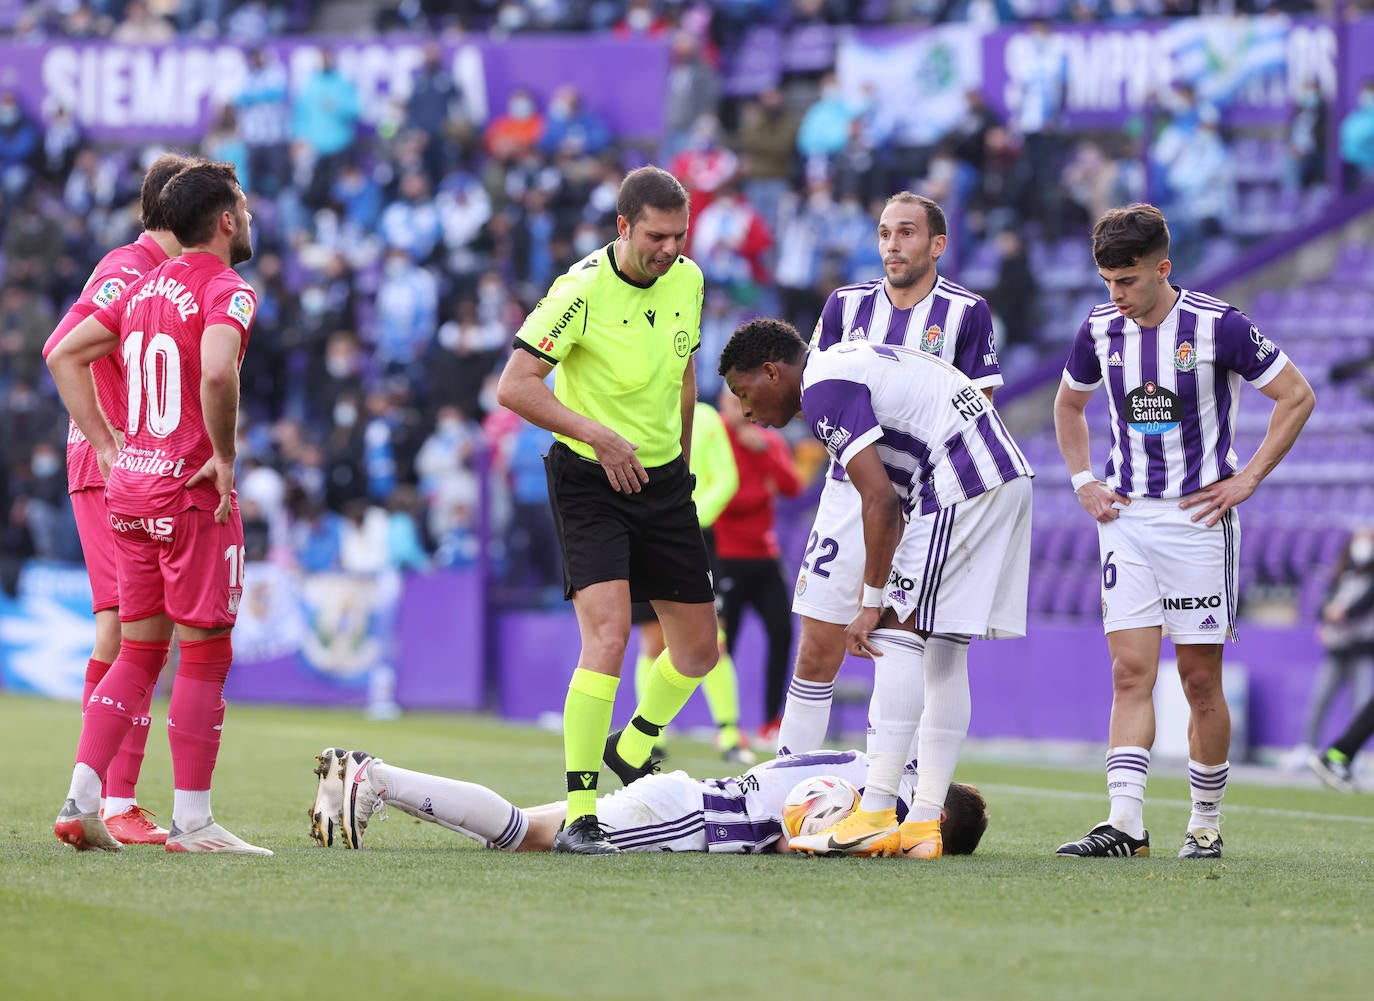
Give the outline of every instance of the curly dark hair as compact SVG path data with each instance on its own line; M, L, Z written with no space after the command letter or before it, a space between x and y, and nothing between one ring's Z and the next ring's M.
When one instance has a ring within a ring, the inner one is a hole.
M1126 207L1109 210L1095 224L1092 234L1093 261L1101 268L1110 269L1128 268L1148 259L1167 256L1170 245L1170 235L1164 215L1157 207L1144 203L1136 203Z
M944 853L948 855L964 855L973 853L987 828L989 819L986 801L977 787L962 783L951 783L945 799L945 816L941 828Z
M790 323L780 319L761 317L743 323L733 332L720 357L718 372L723 378L731 371L747 372L759 368L766 362L794 364L806 354L807 345L798 332Z
M140 222L145 231L163 231L171 229L161 209L159 197L167 182L182 169L192 163L194 159L175 153L164 153L157 158L148 169L142 183L140 197Z

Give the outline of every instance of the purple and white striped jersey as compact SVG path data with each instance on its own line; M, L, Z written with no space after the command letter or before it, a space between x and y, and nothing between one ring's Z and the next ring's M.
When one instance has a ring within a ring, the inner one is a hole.
M866 340L870 342L910 346L941 358L968 376L979 389L992 389L1004 384L993 340L991 313L985 299L940 275L925 298L907 310L894 307L886 292L884 277L837 288L829 295L814 329L810 345L822 351L845 342ZM843 467L832 461L829 474L835 480L844 480Z
M786 796L796 784L809 777L823 775L838 776L861 790L867 777L868 758L858 750L836 751L819 750L795 755L786 755L758 765L737 777L700 781L707 851L723 853L755 853L769 850L782 836L781 815ZM914 766L908 765L899 789L898 805L899 819L905 815L905 804L911 800Z
M1157 328L1142 328L1109 302L1093 309L1077 333L1063 374L1063 382L1073 390L1092 391L1106 379L1112 441L1103 480L1118 493L1131 497L1174 498L1185 496L1233 474L1238 464L1233 444L1241 378L1260 389L1280 373L1289 360L1243 313L1223 301L1195 292L1180 289L1177 304Z
M908 347L855 342L808 353L802 377L802 412L814 435L825 445L831 457L843 466L869 444L875 444L906 513L930 514L976 496L1013 479L1032 476L1032 469L1000 418L967 376L936 356Z
M993 340L991 313L985 299L939 275L930 293L910 309L895 309L885 291L884 278L839 287L829 295L812 336L812 347L824 350L840 343L859 340L912 347L939 357L964 373L979 389L999 387L1003 382Z

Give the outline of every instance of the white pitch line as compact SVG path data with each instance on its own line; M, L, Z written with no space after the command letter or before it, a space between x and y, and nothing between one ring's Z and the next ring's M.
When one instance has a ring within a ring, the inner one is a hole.
M1374 817L1323 813L1319 812L1227 804L1223 805L1223 813L1244 813L1323 821L1341 821L1359 824L1374 825ZM1103 794L1002 784L979 784L978 788L986 792L1069 800L1099 800L1104 798Z

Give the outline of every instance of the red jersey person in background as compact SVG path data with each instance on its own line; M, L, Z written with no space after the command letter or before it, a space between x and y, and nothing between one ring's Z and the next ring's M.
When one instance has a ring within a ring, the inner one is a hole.
M160 206L184 253L144 274L119 300L79 323L48 357L49 368L74 420L94 448L102 471L108 471L106 503L116 539L122 639L119 655L88 701L69 794L53 828L58 839L79 849L120 850L97 813L100 786L131 723L131 711L155 685L175 630L182 651L167 716L175 789L167 851L271 855L216 824L210 811L210 790L224 718L223 686L232 660L231 633L242 592L245 539L233 489L240 367L257 307L256 294L231 268L251 257L250 215L232 164L198 162L177 173L161 191ZM118 350L126 375L126 432L122 448L100 409L90 373L94 361Z
M780 549L775 528L775 496L796 497L802 489L790 448L781 434L745 420L739 401L728 389L723 389L717 403L731 443L739 473L739 488L714 524L718 564L718 590L728 651L733 655L744 609L751 605L764 624L768 648L766 664L765 719L762 740L774 740L785 695L793 632L788 587L781 572Z
M105 482L94 450L73 420L69 427L67 454L69 495L92 591L92 607L96 622L96 640L88 662L81 705L83 709L118 654L120 641L119 602L114 539L104 501ZM67 334L85 318L120 299L129 284L179 252L181 248L162 215L158 198L166 182L191 161L170 152L155 159L145 175L140 194L140 214L143 231L136 241L109 252L96 266L81 293L45 343L43 353L46 359ZM165 844L167 831L149 819L152 814L137 804L136 790L151 722L148 709L154 691L150 688L142 703L132 707L133 724L107 772L102 807L105 823L112 836L122 843ZM126 378L117 352L97 360L91 366L97 397L116 431L123 432L127 405Z

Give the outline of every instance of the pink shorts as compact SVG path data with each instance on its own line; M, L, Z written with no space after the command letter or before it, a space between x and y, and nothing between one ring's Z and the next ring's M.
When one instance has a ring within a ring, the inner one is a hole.
M91 585L93 613L119 607L119 588L116 564L116 548L105 503L103 488L86 488L72 493L70 497L84 559Z
M216 524L212 512L192 508L171 516L136 517L109 513L108 520L116 541L121 622L141 620L163 612L176 624L214 630L234 625L242 593L244 537L240 513L235 505L226 524Z

